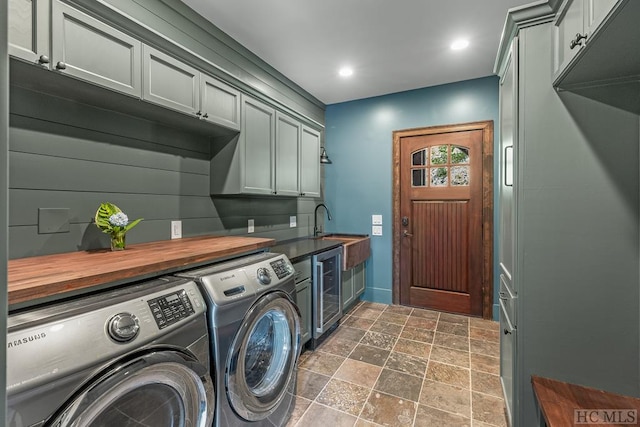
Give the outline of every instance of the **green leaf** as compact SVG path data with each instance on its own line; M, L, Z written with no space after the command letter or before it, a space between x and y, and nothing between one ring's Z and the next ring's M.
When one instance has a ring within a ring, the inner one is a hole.
M129 230L139 223L139 222L143 220L143 218L139 218L131 222L126 226L125 225L124 230L125 232Z
M96 226L106 233L113 231L113 226L110 224L109 219L112 215L121 211L117 206L111 203L106 202L102 203L96 212L95 217L95 222Z

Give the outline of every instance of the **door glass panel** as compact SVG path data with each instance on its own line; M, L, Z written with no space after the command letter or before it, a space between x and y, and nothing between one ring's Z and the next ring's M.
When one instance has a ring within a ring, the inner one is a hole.
M452 146L451 153L451 164L464 164L469 163L469 149L465 147Z
M165 427L184 426L186 421L185 410L181 397L175 389L164 384L148 384L136 388L121 396L106 408L92 421L91 425L100 426L123 426L132 425Z
M469 166L451 166L451 186L469 186Z
M291 355L292 347L289 324L285 313L274 309L265 313L256 323L249 336L244 360L245 368L245 379L250 392L256 396L266 396L280 391L282 377L286 371L287 363Z
M432 165L446 164L448 159L448 145L440 145L431 147L430 154L430 160Z
M415 166L422 166L426 165L426 150L423 149L412 154L412 165Z
M426 170L424 169L412 169L412 186L415 187L422 187L426 186Z
M442 187L448 185L448 169L445 167L441 167L437 168L431 168L430 171L431 181L431 186L436 187Z

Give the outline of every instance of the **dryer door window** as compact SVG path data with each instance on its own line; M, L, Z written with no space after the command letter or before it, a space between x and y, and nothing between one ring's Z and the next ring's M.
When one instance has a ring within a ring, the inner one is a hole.
M300 322L297 309L284 293L276 292L264 296L249 310L233 342L227 363L227 373L226 380L230 404L238 414L248 421L257 421L268 417L277 409L278 405L291 389L292 381L299 350Z
M74 426L78 425L97 427L133 425L145 425L161 427L182 427L212 425L215 400L211 380L202 375L206 374L206 369L179 352L168 351L147 354L124 365L116 365L114 369L92 382L72 401L54 416L52 421L46 425L61 426Z

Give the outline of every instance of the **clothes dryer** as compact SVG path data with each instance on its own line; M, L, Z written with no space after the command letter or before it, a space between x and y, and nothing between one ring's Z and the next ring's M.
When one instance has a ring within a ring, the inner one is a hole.
M300 348L300 314L295 302L294 270L286 255L264 252L182 273L181 276L195 280L200 286L209 308L208 318L209 322L217 395L215 425L219 427L261 427L284 426L289 418L294 407L297 364Z

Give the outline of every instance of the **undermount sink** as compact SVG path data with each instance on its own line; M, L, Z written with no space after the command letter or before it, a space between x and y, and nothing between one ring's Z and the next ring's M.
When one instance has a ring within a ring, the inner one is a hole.
M353 268L357 265L365 261L370 255L370 237L366 235L349 234L339 233L334 233L317 237L318 239L325 240L333 240L342 242L343 248L343 272Z

